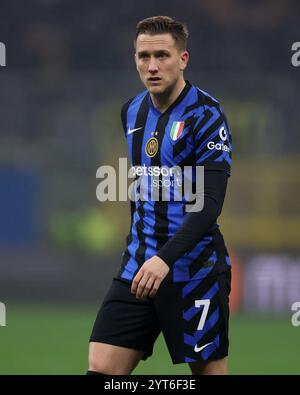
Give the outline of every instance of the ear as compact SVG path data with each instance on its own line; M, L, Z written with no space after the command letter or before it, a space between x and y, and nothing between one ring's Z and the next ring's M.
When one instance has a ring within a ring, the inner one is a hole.
M138 70L137 59L137 55L135 52L134 57L134 59L136 67L137 71Z
M188 51L183 51L185 52L181 52L180 57L180 70L183 71L186 67L188 63L189 59L189 55Z

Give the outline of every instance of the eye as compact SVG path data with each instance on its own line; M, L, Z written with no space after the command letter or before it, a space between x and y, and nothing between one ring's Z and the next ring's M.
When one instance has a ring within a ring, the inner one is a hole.
M139 59L144 60L149 58L149 55L145 54L140 54L139 57Z
M161 53L159 54L158 55L159 60L160 59L164 59L170 56L166 53Z

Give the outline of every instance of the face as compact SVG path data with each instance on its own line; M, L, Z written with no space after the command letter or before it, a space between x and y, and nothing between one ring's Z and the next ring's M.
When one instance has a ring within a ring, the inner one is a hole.
M143 83L150 93L157 95L163 94L171 90L175 86L177 82L183 75L183 71L187 64L189 56L187 51L181 51L176 47L175 42L170 33L165 34L152 35L146 34L141 34L137 37L135 59L137 69Z

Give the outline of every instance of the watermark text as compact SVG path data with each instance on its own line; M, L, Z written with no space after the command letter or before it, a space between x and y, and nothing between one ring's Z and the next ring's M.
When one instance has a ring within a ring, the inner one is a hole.
M171 201L183 203L187 212L198 212L202 210L204 205L204 166L174 166L170 168L167 166L133 166L128 169L127 158L119 158L118 180L117 173L113 166L101 166L97 169L96 178L101 180L97 186L96 192L96 196L99 202L112 201L127 201L128 199L132 201L144 201L153 202L162 201L171 202ZM117 186L118 188L118 197L117 194Z
M0 42L0 66L6 66L6 48L4 43Z
M296 67L300 66L300 42L294 42L292 45L291 49L293 53L293 54L291 58L291 62L294 67Z
M0 302L0 327L2 326L6 326L6 307L4 303Z
M291 307L291 310L296 312L292 315L291 322L294 327L300 326L300 302L294 302Z

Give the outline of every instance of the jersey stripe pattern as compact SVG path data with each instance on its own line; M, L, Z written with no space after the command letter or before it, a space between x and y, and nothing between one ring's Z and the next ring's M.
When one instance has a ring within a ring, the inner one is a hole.
M184 173L187 165L192 169L203 165L205 169L223 171L230 175L232 145L231 136L224 112L217 100L202 90L186 81L186 85L174 103L163 113L159 112L154 106L148 91L144 91L130 100L122 107L121 116L128 147L130 162L133 167L166 167L171 168L177 165L182 171L184 176L195 184L195 171L191 170L191 175ZM176 192L173 184L169 189L169 199L162 199L162 190L161 186L164 179L163 174L159 174L158 179L160 183L155 189L152 178L143 176L134 187L135 196L139 195L135 202L131 202L132 212L130 231L126 239L126 248L123 254L123 259L117 278L131 281L143 263L156 254L159 250L176 232L182 224L187 213L185 206L189 203L185 195L178 202L175 198ZM207 232L192 250L187 252L174 263L165 280L169 282L176 282L202 279L228 269L230 262L217 222ZM152 199L156 188L156 198Z

